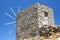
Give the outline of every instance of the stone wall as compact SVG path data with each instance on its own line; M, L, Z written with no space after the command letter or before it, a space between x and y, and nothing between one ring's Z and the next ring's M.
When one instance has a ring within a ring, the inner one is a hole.
M47 27L51 25L52 27L54 24L54 20L53 13L52 9L47 7L47 6L42 5L38 3L20 12L17 17L17 27L16 40L19 40L27 38L33 37L38 35L39 31L42 26ZM48 14L48 15L47 19L43 19L45 18L44 13L47 12ZM45 23L48 24L44 26L43 23L44 25L43 21L44 22L47 21L48 23L49 24Z

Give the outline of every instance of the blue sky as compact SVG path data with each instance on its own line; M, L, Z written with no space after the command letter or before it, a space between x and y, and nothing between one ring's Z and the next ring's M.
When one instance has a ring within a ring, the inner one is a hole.
M5 15L5 11L6 12L15 18L17 17L15 16L14 15L11 11L10 8L11 6L14 10L17 16L18 12L18 7L22 8L20 9L23 10L32 5L36 3L39 3L47 6L53 8L54 12L54 17L55 21L54 19L56 25L60 25L60 0L0 0L0 40L16 40L16 24L14 23L15 24L5 25L3 24L10 22L15 21L17 20L14 20L11 18ZM11 30L13 30L12 33L9 34L10 29Z

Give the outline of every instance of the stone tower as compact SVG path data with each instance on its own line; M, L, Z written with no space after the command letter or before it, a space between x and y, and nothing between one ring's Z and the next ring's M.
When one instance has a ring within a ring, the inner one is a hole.
M46 6L42 5L38 3L20 12L17 17L17 35L16 40L20 40L30 37L30 34L34 31L38 31L38 29L44 25L50 26L48 25L53 26L54 26L54 21L53 10L50 8Z

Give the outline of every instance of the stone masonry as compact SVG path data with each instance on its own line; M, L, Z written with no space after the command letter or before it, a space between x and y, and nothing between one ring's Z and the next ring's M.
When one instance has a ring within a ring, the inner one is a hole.
M53 12L52 8L50 8L46 6L42 5L38 3L37 3L32 6L20 12L19 13L17 17L17 27L16 40L24 40L26 38L33 37L35 36L32 36L36 34L39 35L36 33L38 33L40 26L41 28L44 24L45 27L52 26L56 25L54 23L54 19ZM32 33L33 35L31 35Z

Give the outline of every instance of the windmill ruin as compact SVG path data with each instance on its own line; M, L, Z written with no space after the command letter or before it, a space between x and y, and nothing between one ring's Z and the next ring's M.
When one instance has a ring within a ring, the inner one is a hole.
M39 32L41 32L38 30L42 29L40 28L44 26L45 28L53 26L52 27L56 26L55 25L54 22L53 9L46 6L42 5L38 3L20 12L17 17L17 27L16 40L23 40L27 38L38 36L39 36Z

